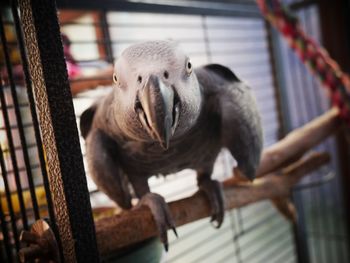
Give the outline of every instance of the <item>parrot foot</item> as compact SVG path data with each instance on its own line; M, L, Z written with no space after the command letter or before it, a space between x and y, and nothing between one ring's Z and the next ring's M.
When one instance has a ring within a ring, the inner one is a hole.
M216 180L208 179L204 179L206 180L201 180L199 183L199 189L205 193L205 194L208 198L211 206L212 212L212 216L210 221L213 225L216 228L220 228L223 222L224 216L224 200L223 189L221 183ZM212 223L215 222L216 224Z
M168 243L167 230L172 229L176 237L178 237L176 230L174 221L173 220L168 206L163 197L158 194L149 192L142 197L139 202L137 207L143 206L142 205L146 206L150 209L156 224L160 238L164 246L166 251L168 251Z

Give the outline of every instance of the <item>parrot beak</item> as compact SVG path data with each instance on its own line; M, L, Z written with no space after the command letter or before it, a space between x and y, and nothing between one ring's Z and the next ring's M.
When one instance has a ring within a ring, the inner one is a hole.
M174 91L172 87L166 86L157 76L151 75L143 88L139 90L136 100L137 101L135 106L142 124L153 139L157 140L164 149L168 149L170 138L174 130L174 116L177 120L178 111L178 103L176 103ZM177 104L177 107L173 107Z

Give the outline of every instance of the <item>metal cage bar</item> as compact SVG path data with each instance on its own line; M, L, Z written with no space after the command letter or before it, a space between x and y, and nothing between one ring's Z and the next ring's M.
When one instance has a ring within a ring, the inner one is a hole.
M35 188L31 168L27 146L27 141L24 132L24 126L21 115L19 105L18 99L18 95L16 91L16 86L14 80L12 69L10 64L10 60L8 54L8 49L6 37L4 31L4 26L0 18L1 28L1 34L3 49L5 54L5 58L7 70L10 81L10 87L13 103L19 134L25 166L27 177L29 185L29 189L31 197L34 213L35 219L40 219L37 199L35 193Z
M10 153L12 164L13 171L15 176L16 187L22 219L23 225L25 229L28 229L28 219L26 214L24 201L23 197L21 180L20 180L18 164L14 143L13 136L10 128L6 130L6 135L8 140ZM6 66L9 76L10 86L14 87L15 86L11 71L11 67L9 64L9 55L6 48L6 40L2 18L0 18L0 31L1 41L3 49L6 62ZM6 127L10 127L10 123L8 111L4 105L6 105L4 90L3 84L1 84L0 91L0 101L2 106L1 108L4 121ZM1 75L1 79L3 78Z

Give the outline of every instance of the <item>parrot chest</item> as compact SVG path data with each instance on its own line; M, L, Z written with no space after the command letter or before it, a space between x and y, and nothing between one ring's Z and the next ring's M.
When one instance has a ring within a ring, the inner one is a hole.
M221 148L220 131L217 121L208 121L187 134L183 138L171 141L169 149L164 151L158 143L148 145L140 152L124 152L122 156L122 169L128 174L135 174L147 176L156 175L160 174L165 175L183 170L188 168L193 169L202 169L206 167L211 167L215 160Z

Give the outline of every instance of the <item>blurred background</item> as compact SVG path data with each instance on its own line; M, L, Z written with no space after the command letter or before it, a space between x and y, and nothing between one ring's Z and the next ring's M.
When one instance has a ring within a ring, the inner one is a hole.
M171 39L177 42L190 57L194 67L210 63L218 63L229 67L236 75L253 89L262 116L264 132L264 146L268 147L282 138L290 131L303 125L329 109L329 102L318 80L312 77L281 36L265 22L253 0L187 1L129 1L57 0L58 14L77 123L82 112L100 97L108 93L112 87L112 64L125 48L136 42L160 39ZM332 157L331 163L302 180L293 190L293 199L298 211L298 226L294 226L277 211L268 200L227 212L223 227L215 229L204 219L178 228L178 240L169 232L170 249L165 262L349 262L348 210L347 193L344 189L349 176L348 149L339 135L322 143L317 149L329 152ZM16 93L11 93L8 74L4 62L4 44L0 51L3 92L2 111L6 108L9 122L0 117L0 141L3 161L2 174L7 174L9 188L14 194L19 186L14 174L13 157L9 152L8 128L10 125L17 168L24 193L26 209L29 220L34 206L34 201L27 191L31 183L36 186L39 218L47 216L45 196L38 153L24 80L12 15L8 9L2 9L3 25L10 53ZM350 72L349 49L349 4L345 1L290 1L283 1L298 17L305 32L319 43L325 46L346 72ZM149 181L152 191L161 194L169 201L186 197L197 191L195 172L187 170L165 177L152 177ZM97 221L102 212L115 205L103 194L99 192L91 179L87 176L90 198ZM234 161L228 152L223 150L216 162L214 177L222 180L231 176ZM0 190L4 215L9 212L5 199L4 175L0 180ZM26 138L26 150L22 147L20 135L22 129ZM21 112L16 113L13 100L15 95ZM17 223L20 229L24 224L19 215ZM85 152L84 140L80 138L83 156ZM19 213L20 208L14 208L14 213ZM22 120L19 128L18 117Z

